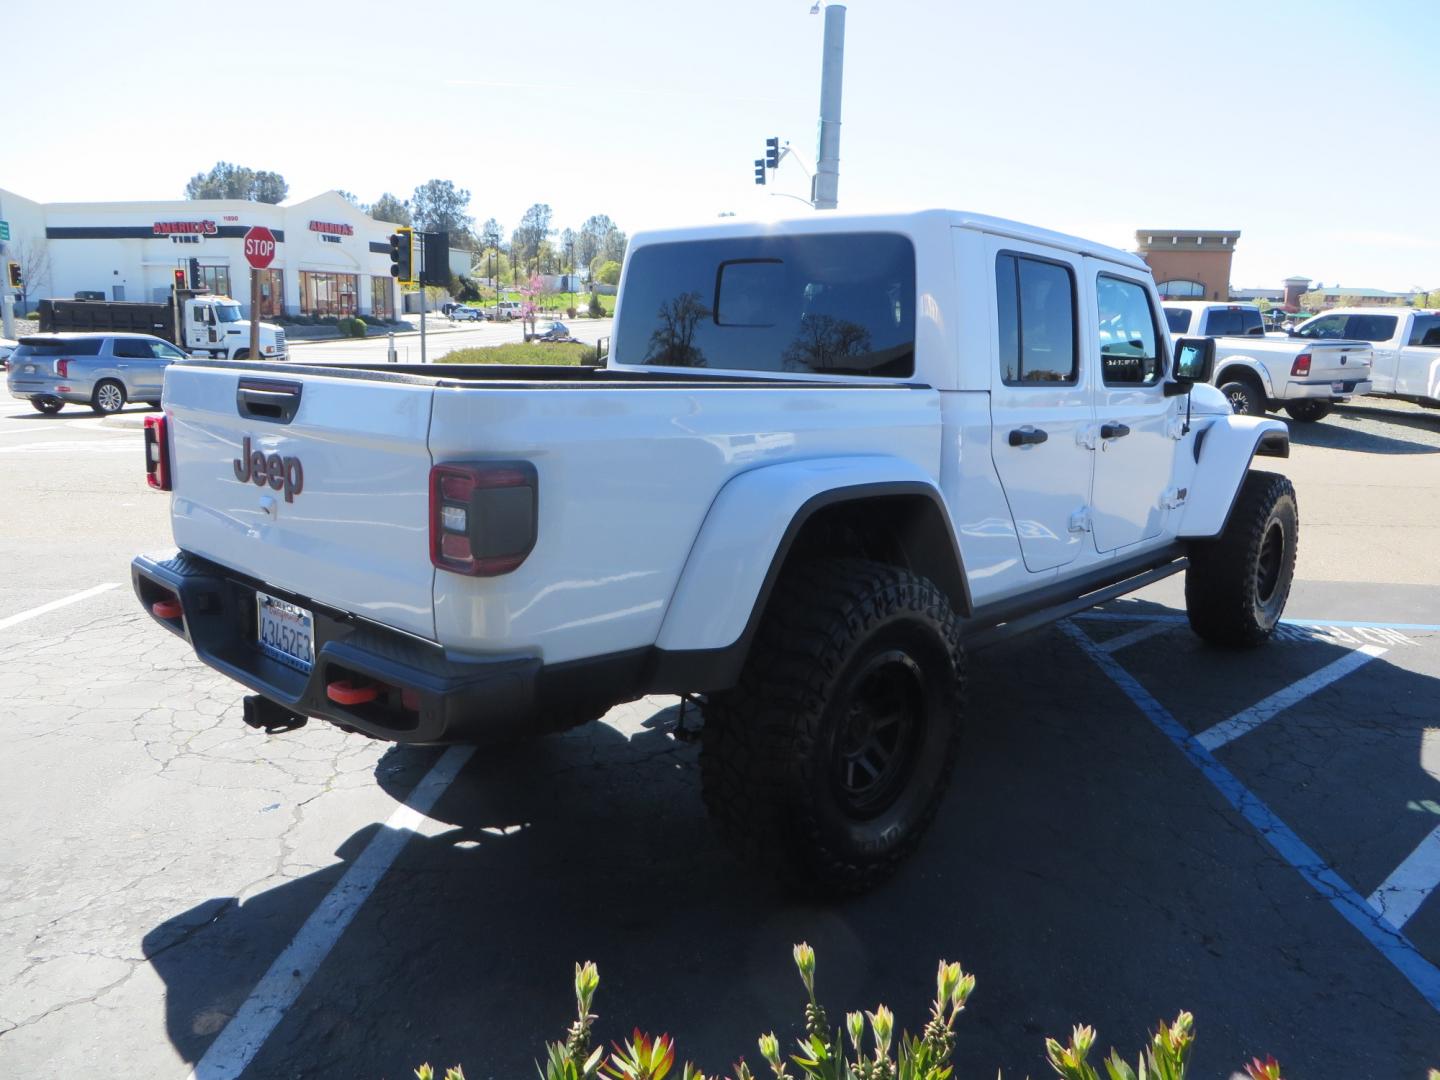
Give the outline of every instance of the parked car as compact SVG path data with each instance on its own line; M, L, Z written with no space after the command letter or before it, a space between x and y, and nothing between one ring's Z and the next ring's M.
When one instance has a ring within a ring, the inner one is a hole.
M525 341L559 342L570 342L575 340L566 325L558 321L558 320L539 323L535 332L525 334Z
M451 308L447 316L452 321L484 321L485 316L480 309L462 305L458 305Z
M1166 301L1165 316L1172 336L1212 336L1216 344L1215 382L1239 414L1254 415L1279 407L1296 421L1315 422L1328 415L1334 404L1371 391L1372 349L1364 340L1338 340L1312 345L1283 336L1266 336L1260 309L1253 304L1192 301Z
M494 308L494 318L503 321L507 321L523 317L524 305L518 301L505 301L501 300Z
M167 371L165 416L147 418L148 482L173 494L171 521L179 553L132 561L136 598L164 628L190 642L200 658L249 688L243 716L254 727L282 729L315 717L395 743L472 743L567 729L648 693L704 694L700 786L720 832L748 856L817 893L853 892L876 883L916 846L936 812L961 745L967 651L1183 572L1191 629L1222 647L1258 646L1273 634L1290 590L1299 524L1293 488L1283 475L1251 469L1255 455L1288 456L1288 427L1275 419L1235 415L1208 378L1214 339L1169 340L1149 268L1136 255L1035 227L971 214L935 211L706 226L636 235L628 253L610 368L539 366L518 372L477 364L396 376L360 365L326 371L197 361Z
M29 400L34 409L43 413L56 414L68 403L88 405L101 415L117 412L128 402L138 400L159 408L165 369L174 362L188 359L187 354L163 339L146 334L76 333L72 334L42 334L22 337L10 359L6 383L12 396Z
M0 338L0 370L8 370L8 358L18 345L18 343L10 339Z
M1440 408L1440 312L1420 309L1387 307L1334 309L1307 320L1293 331L1293 336L1308 341L1326 341L1338 337L1369 342L1374 354L1371 395L1405 400L1431 408Z

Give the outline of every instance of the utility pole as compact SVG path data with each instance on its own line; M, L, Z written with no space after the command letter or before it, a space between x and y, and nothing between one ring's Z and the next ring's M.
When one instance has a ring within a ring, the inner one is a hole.
M412 263L412 275L417 276L419 280L420 326L420 361L422 365L426 363L426 286L424 280L424 242L427 234L418 231L413 235L420 240L420 265L422 269L418 275L414 275L413 262Z
M812 201L816 209L836 209L838 196L839 160L845 20L846 9L843 4L831 3L824 10L824 36L823 43L817 172L813 180Z

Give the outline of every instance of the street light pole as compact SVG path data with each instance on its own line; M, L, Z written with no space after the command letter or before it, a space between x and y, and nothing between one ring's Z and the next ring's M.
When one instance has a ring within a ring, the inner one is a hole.
M832 3L825 7L817 170L813 182L813 203L816 209L833 209L837 208L845 19L846 8L842 4Z

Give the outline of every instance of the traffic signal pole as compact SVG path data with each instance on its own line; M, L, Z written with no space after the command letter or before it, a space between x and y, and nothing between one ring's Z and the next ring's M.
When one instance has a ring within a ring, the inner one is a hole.
M822 65L818 159L816 175L813 180L813 204L816 209L833 209L837 208L845 17L846 8L841 4L832 3L825 7Z
M426 286L423 280L423 270L421 271L419 285L420 319L420 361L423 366L427 361L426 354L427 350L426 341ZM420 248L420 266L424 268L424 244L427 233L415 233L421 239ZM412 246L412 261L414 256Z

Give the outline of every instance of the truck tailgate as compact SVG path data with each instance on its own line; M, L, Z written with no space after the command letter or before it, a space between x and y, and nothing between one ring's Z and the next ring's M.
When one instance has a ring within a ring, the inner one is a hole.
M175 364L165 375L164 405L169 424L173 483L172 524L178 547L288 592L427 638L433 638L432 569L428 545L428 480L431 461L428 444L432 386L293 373L279 368ZM266 466L258 477L254 465Z
M1305 350L1311 354L1309 380L1353 381L1370 378L1373 354L1371 345L1364 342L1317 342L1309 345Z

